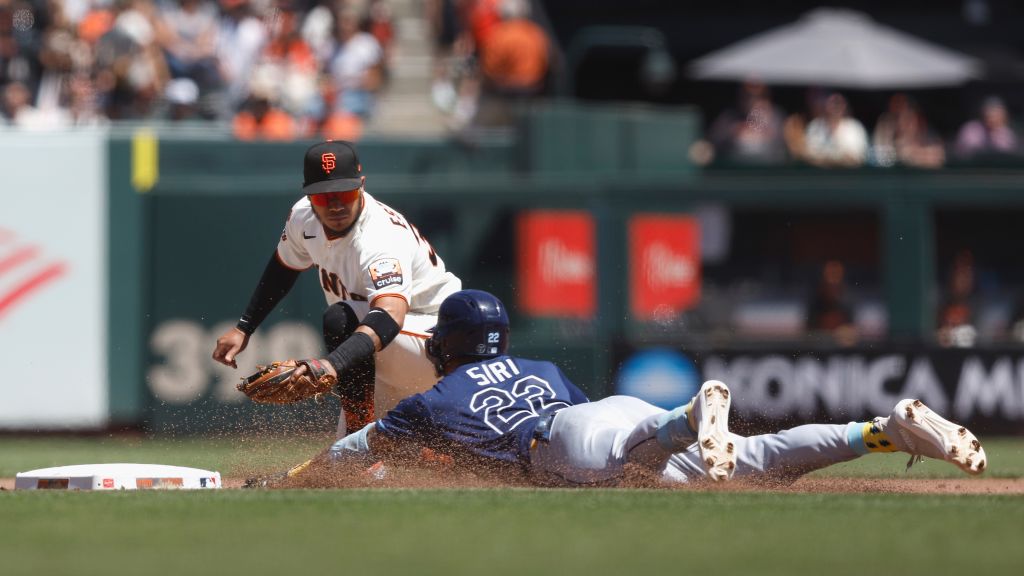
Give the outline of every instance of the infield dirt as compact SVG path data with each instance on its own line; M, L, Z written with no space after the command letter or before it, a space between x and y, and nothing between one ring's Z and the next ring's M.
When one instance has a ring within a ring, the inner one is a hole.
M669 490L728 492L844 493L929 494L939 495L986 494L1024 494L1024 478L917 479L913 478L891 479L847 478L831 477L827 478L804 478L787 485L733 481L721 484L699 483L662 489ZM428 489L497 488L514 485L490 481L444 478L431 474L415 476L400 475L396 478L377 480L365 479L329 482L296 482L279 488L284 489L346 489L374 487L384 489ZM244 478L225 478L224 483L226 489L240 489L244 483ZM15 478L0 478L0 490L14 490ZM622 489L641 488L653 488L651 486L639 483Z

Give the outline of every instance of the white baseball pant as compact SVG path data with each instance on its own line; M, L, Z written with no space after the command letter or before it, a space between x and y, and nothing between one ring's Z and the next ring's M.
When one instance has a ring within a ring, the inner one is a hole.
M531 468L541 481L568 485L612 482L621 477L625 463L640 464L659 473L665 482L683 483L706 478L694 436L693 442L685 451L673 453L662 448L655 439L660 415L667 411L632 396L612 396L599 401L569 407L558 412L552 422L549 442L537 442L531 452ZM730 434L737 450L737 466L734 477L761 478L779 480L793 479L811 471L858 457L847 441L847 428L859 424L851 423L842 425L815 424L800 426L777 433L747 437Z

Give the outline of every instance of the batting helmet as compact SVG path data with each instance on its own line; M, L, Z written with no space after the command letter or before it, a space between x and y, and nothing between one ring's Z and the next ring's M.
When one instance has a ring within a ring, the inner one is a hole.
M431 330L432 336L426 341L426 351L440 374L444 374L444 367L449 361L459 358L490 358L504 354L509 346L509 320L504 306L498 298L488 292L477 290L462 290L447 297L440 306L437 325Z

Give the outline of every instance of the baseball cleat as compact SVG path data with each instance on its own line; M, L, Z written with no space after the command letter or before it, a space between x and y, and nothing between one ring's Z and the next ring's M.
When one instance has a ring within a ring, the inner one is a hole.
M977 438L966 428L943 418L930 409L919 400L905 399L896 405L889 419L888 436L905 445L899 447L912 455L907 467L911 466L924 456L948 461L967 473L974 475L982 473L988 464L985 452Z
M731 396L728 388L722 381L710 380L703 384L694 401L692 410L697 429L697 441L701 460L710 479L717 482L727 480L732 477L736 466L736 451L728 429L728 418L731 402Z

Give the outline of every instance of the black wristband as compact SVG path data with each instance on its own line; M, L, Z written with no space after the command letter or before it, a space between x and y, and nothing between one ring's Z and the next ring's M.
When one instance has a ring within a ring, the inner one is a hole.
M256 328L247 316L242 316L236 325L236 328L242 332L247 335L252 335Z
M400 332L401 328L394 319L389 312L379 307L372 307L364 318L361 324L370 328L376 333L381 342L381 349L384 349L387 345L391 343Z
M328 354L327 359L334 368L339 378L357 361L370 356L375 352L375 345L372 338L366 334L361 332L355 332L339 346Z

